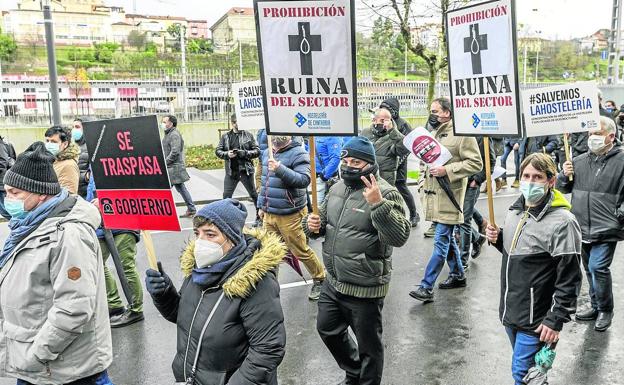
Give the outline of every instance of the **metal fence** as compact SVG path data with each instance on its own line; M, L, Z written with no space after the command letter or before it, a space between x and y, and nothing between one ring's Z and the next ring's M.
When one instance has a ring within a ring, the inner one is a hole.
M179 70L143 70L137 79L100 80L81 83L62 77L59 83L63 121L68 122L77 116L101 119L124 117L148 114L174 114L183 120L185 103L189 122L225 121L232 112L231 84L241 80L237 70L211 70L189 69L187 73L187 98L184 97L183 78ZM47 78L19 77L4 77L0 102L0 126L46 126L50 124L50 102ZM407 117L427 116L428 112L427 99L428 83L423 81L397 82L377 82L361 79L358 83L358 112L361 119L370 115L369 109L375 108L388 97L396 97L400 103L402 116ZM607 99L624 100L624 86L600 86ZM435 86L435 96L449 96L449 83L440 83ZM523 85L523 88L533 88L552 84L535 83ZM369 75L363 79L372 79Z

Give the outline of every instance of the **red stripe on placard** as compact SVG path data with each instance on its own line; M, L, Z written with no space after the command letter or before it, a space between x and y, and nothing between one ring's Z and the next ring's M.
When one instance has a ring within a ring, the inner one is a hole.
M105 226L110 229L149 230L181 231L175 204L171 190L97 190L100 208Z

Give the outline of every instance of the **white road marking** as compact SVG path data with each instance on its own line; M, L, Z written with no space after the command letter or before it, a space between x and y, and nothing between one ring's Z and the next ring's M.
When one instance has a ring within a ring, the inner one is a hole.
M303 286L310 285L312 284L312 280L311 280L307 282L303 281L299 281L285 284L280 285L280 289L285 289Z

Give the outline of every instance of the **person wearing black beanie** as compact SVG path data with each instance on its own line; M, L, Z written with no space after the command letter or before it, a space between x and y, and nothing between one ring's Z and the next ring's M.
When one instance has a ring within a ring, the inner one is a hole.
M328 275L322 287L318 304L317 328L319 335L338 363L346 372L345 385L365 384L378 385L382 378L384 348L382 341L382 314L383 302L389 288L392 266L391 258L393 247L402 247L410 235L410 223L405 215L402 197L395 187L379 177L376 153L372 143L365 137L354 137L345 144L342 151L340 172L343 179L332 186L319 210L319 215L311 214L303 219L302 226L307 236L311 238L325 237L323 244L323 259ZM347 331L350 326L357 338L357 345Z
M106 372L112 361L112 342L108 316L103 262L95 231L102 221L97 208L62 188L53 167L54 157L42 142L35 142L19 155L4 179L6 194L5 206L12 218L9 223L10 232L0 253L0 274L4 277L0 283L0 325L0 339L5 342L0 348L0 366L9 369L3 374L18 379L17 384L32 384L51 383L50 373L55 384L86 383L111 384ZM80 357L80 365L66 357ZM28 339L22 335L26 329L30 335Z

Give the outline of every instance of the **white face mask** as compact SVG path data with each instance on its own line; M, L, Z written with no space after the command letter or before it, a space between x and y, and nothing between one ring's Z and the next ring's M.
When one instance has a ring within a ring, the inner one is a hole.
M595 135L590 135L588 139L588 144L589 150L595 154L599 154L603 152L606 147L609 145L605 143L606 137L607 136Z
M196 262L197 268L202 268L213 265L221 260L225 256L222 247L227 241L227 240L220 244L214 242L201 239L196 239L194 249L194 254Z

